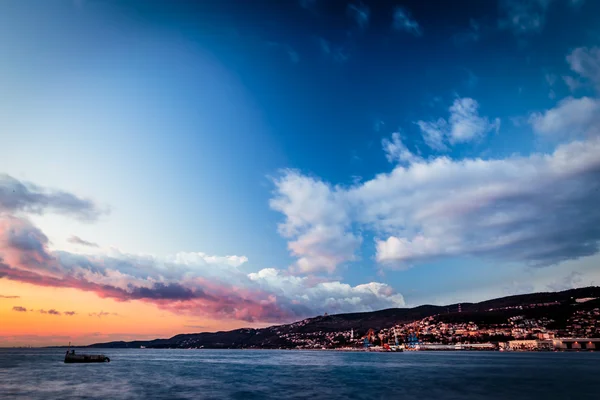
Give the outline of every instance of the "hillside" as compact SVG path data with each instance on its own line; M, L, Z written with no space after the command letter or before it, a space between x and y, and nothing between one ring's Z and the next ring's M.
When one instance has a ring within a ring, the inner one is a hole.
M510 317L521 316L528 318L550 319L550 326L556 329L565 329L568 320L576 312L600 307L600 287L587 287L559 292L535 293L505 297L476 303L461 303L461 313L458 312L458 304L443 306L424 305L412 308L397 308L368 312L341 314L315 317L292 323L259 329L244 328L230 331L207 333L180 334L168 339L156 339L151 341L113 342L92 344L88 347L103 348L138 348L142 346L152 348L295 348L297 343L290 338L308 337L318 339L354 330L356 337L362 336L370 329L377 331L389 328L397 324L405 324L431 317L438 322L464 323L468 322L485 325L493 325L507 322ZM584 303L576 303L577 298L598 298Z

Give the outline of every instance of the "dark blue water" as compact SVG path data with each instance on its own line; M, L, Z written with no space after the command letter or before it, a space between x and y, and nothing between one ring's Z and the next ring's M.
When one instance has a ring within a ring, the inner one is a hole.
M315 399L500 399L504 400L527 399L600 399L600 353L527 353L457 352L354 353L319 351L153 350L146 349L101 351L112 359L110 363L94 364L63 364L63 349L0 349L0 399Z

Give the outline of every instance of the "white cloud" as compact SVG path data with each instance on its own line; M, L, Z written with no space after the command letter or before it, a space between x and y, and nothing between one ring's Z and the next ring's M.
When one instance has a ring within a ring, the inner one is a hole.
M396 7L394 11L393 18L393 27L395 30L407 32L415 36L421 36L423 32L421 27L417 21L413 19L409 11L404 8L400 7Z
M309 307L313 314L358 312L405 306L404 297L387 284L375 282L353 286L337 281L314 281L308 277L301 277L290 275L278 270L270 268L247 275L251 280L259 285L262 289L279 296L286 298L291 307Z
M600 238L600 230L596 227L600 220L600 215L591 204L600 203L598 188L600 183L600 140L596 138L588 142L576 142L560 147L551 155L536 155L499 160L483 160L477 159L457 161L441 158L412 165L408 168L398 167L390 174L384 174L358 188L353 189L350 195L359 200L362 220L373 225L386 239L377 240L377 260L385 264L399 266L444 256L472 255L520 261L536 264L548 264L597 252L597 242Z
M412 240L391 236L386 240L377 240L376 245L376 257L378 262L383 263L407 260L412 260L437 254L446 253L452 253L447 249L442 248L440 243L434 238L429 238L421 235L417 235ZM407 267L410 265L398 265Z
M245 256L230 255L232 256L216 256L208 255L202 252L180 252L168 257L166 261L184 265L198 265L205 266L216 265L214 266L222 265L236 268L248 262L248 258Z
M498 22L500 29L509 29L516 35L520 35L532 33L540 33L543 29L545 22L546 14L551 0L503 0L499 2L501 17Z
M451 127L450 138L450 143L468 142L493 130L497 131L500 127L500 121L497 117L491 124L487 117L480 117L478 114L479 103L475 100L470 98L462 98L456 100L450 108L450 115L449 122Z
M302 273L312 273L320 271L334 272L337 265L349 261L355 260L355 250L362 243L362 238L344 230L342 226L331 226L317 225L291 241L288 246L294 256L299 257L296 266L295 271Z
M419 160L421 157L416 156L406 147L402 141L398 132L394 132L392 135L392 140L385 138L382 141L382 146L385 153L386 157L389 162L412 163Z
M600 91L600 47L595 47L589 48L585 47L581 47L573 50L566 58L572 70L577 73L583 78L588 80ZM566 80L565 82L571 87L571 85Z
M532 113L529 120L535 132L546 137L558 139L572 138L592 135L596 135L600 133L600 100L588 97L584 97L577 99L572 97L567 97L559 102L556 108L548 110L543 113Z
M470 256L544 266L597 253L600 236L600 213L597 206L600 202L600 137L589 137L584 141L577 141L559 146L553 153L485 160L476 158L459 160L442 157L427 160L415 159L403 165L397 165L392 172L378 175L373 179L346 188L330 186L320 180L289 172L277 182L275 209L287 216L282 230L315 237L322 227L330 227L324 237L304 242L302 254L318 254L328 259L327 269L331 270L342 261L350 261L357 250L360 241L348 241L352 245L343 246L345 234L356 239L356 232L370 231L376 238L376 261L389 268L401 268L442 257ZM405 149L390 152L398 159ZM332 252L325 255L323 248ZM551 109L542 115L552 114Z
M421 130L425 143L433 149L442 151L448 149L446 142L453 144L462 143L474 140L494 130L498 131L501 123L499 117L492 121L487 117L483 117L479 116L479 103L475 100L471 98L457 98L449 109L450 115L447 121L442 118L435 121L417 121L416 123Z
M578 89L583 85L581 81L577 79L570 76L563 76L562 78L564 82L567 86L571 92L573 92Z
M275 197L271 199L270 204L271 208L284 214L287 218L279 227L279 231L283 236L292 240L288 245L292 253L299 258L296 267L300 272L312 272L323 270L332 272L338 264L355 259L354 251L360 244L363 239L347 230L351 222L343 200L335 187L330 186L319 180L304 176L295 171L287 170L281 178L275 181L276 187Z
M417 121L416 123L419 127L422 133L423 138L426 144L431 148L435 150L441 151L445 151L449 150L448 146L445 143L448 130L448 125L446 121L442 117L436 121Z

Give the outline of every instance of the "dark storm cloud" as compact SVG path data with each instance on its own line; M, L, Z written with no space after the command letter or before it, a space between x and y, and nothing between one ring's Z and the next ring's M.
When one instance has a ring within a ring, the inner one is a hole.
M205 297L203 292L200 290L193 291L176 283L162 284L164 283L155 283L152 288L142 287L133 287L131 291L131 299L144 299L167 300L188 300Z

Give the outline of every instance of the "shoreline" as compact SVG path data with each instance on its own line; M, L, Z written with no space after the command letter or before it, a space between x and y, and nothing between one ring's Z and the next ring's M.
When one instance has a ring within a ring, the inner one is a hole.
M362 348L321 348L311 349L307 348L303 349L293 348L149 348L127 347L100 347L78 346L70 346L74 349L97 350L187 350L195 350L199 351L206 350L212 351L217 350L242 351L289 351L312 352L336 352L359 353L402 353L457 352L484 352L507 353L576 353L585 352L594 353L598 349L575 349L531 350L524 349L514 350L484 349L414 349L398 351L375 349L371 350ZM69 346L51 346L29 347L19 346L21 347L0 347L0 350L22 350L45 349L65 349Z

